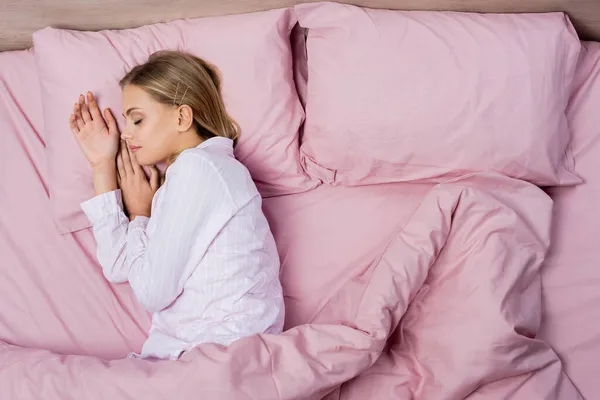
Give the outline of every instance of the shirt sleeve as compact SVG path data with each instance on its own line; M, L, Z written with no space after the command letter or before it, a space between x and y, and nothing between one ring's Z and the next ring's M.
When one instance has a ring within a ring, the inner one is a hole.
M127 258L131 264L129 275L129 282L139 302L150 312L155 312L166 308L180 295L187 280L200 262L213 240L237 211L229 190L217 168L211 162L196 154L182 154L170 168L159 204L151 217L155 223L151 237L147 235L146 229L147 219L138 217L130 223L127 236Z
M103 271L104 275L109 282L116 283L126 282L128 280L129 268L126 258L125 248L126 248L127 227L129 222L123 211L121 192L119 189L114 191L103 193L81 204L81 207L92 224L93 229L93 233L97 243L97 257Z

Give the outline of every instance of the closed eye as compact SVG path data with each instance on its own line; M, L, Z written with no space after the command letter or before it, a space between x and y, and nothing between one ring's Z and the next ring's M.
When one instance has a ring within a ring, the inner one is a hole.
M134 125L139 125L142 121L142 119L136 121L134 121Z

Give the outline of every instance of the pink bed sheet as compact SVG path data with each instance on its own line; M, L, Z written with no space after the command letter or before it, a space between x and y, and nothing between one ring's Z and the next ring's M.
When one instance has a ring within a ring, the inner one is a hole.
M29 348L44 348L55 352L69 354L86 354L109 358L122 357L134 349L140 349L149 326L149 318L133 298L126 287L108 285L95 264L94 242L90 231L84 231L76 235L59 235L52 216L48 192L40 92L32 52L25 51L16 53L0 53L0 308L0 340Z
M0 119L9 122L0 127L0 211L0 398L19 399L111 398L118 399L188 398L202 393L204 398L311 398L344 399L453 398L547 398L574 399L600 392L590 365L600 354L600 329L594 304L600 291L597 237L589 234L587 245L553 229L555 245L543 272L544 287L540 286L540 259L549 242L550 202L540 190L528 184L491 175L476 176L441 186L401 184L353 188L321 188L309 193L265 200L265 210L273 227L282 258L282 279L286 294L288 332L279 336L262 335L244 339L226 349L213 345L202 345L177 362L121 359L130 351L139 351L149 324L148 315L138 306L126 284L113 286L105 282L95 260L93 238L88 230L60 237L54 227L45 185L45 157L34 71L27 51L15 58L13 71L1 70ZM584 166L587 183L573 191L556 192L558 225L576 232L594 232L599 221L586 217L595 211L587 196L600 193L600 173L597 162L582 156L577 168ZM599 160L600 145L587 143L586 152ZM586 329L576 330L571 323L584 321ZM568 226L574 211L579 222ZM555 347L560 359L544 341Z
M563 361L568 374L586 399L600 398L600 381L597 376L600 356L600 42L584 42L578 77L575 83L575 92L568 114L573 131L572 146L578 173L586 183L572 188L553 188L550 192L555 202L553 221L552 245L543 269L543 282L544 316L539 338L551 344Z

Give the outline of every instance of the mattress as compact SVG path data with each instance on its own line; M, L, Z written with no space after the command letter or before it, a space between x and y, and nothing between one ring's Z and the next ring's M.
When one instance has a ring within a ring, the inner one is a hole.
M93 236L89 230L59 236L53 221L48 196L41 109L31 51L14 54L11 69L1 71L0 111L9 123L0 127L0 345L0 393L20 394L19 399L37 398L34 386L57 394L56 380L43 377L45 373L59 375L63 366L71 371L100 371L108 378L124 364L110 363L140 349L150 324L149 315L139 306L127 285L111 285L106 282L96 261ZM353 299L345 296L347 285L374 274L371 266L381 261L399 229L411 221L435 188L431 185L402 183L350 188L322 186L310 192L264 200L264 209L274 233L282 261L282 276L287 310L286 329L320 330L333 303L354 310ZM501 398L517 392L516 399L537 393L554 393L557 398L593 398L600 388L591 368L600 355L600 268L600 238L596 234L600 213L596 208L600 195L600 140L586 140L575 144L578 170L586 183L574 188L553 189L549 192L555 202L551 249L542 267L542 322L537 337L529 339L550 345L558 356L541 372L550 376L539 381L505 375L495 381L460 383L455 398ZM406 361L409 350L402 343L417 343L407 336L421 317L419 307L426 303L428 294L426 283L410 304L408 312L394 331L372 367L356 368L356 378L315 393L312 398L347 399L384 398L431 398L420 384L428 371L410 369ZM139 366L136 383L161 379L155 367ZM11 384L11 392L1 392L17 374L29 374L27 383ZM320 366L332 376L344 376L334 364ZM561 385L543 389L536 385L553 380ZM92 379L84 374L70 377L74 382ZM295 398L285 390L279 398ZM206 351L205 355L223 355ZM529 388L519 392L521 385Z

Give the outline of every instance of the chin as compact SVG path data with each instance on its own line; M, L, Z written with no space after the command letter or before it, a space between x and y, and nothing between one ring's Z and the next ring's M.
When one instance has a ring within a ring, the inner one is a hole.
M149 166L153 164L149 163L147 159L142 156L143 157L137 156L136 157L137 163L141 166Z
M137 158L138 164L141 166L148 167L156 165L162 162L160 161L162 160L156 160L153 158L144 157L143 155L138 155Z
M138 164L141 166L146 167L150 167L155 165L158 164L154 162L150 162L138 161Z

